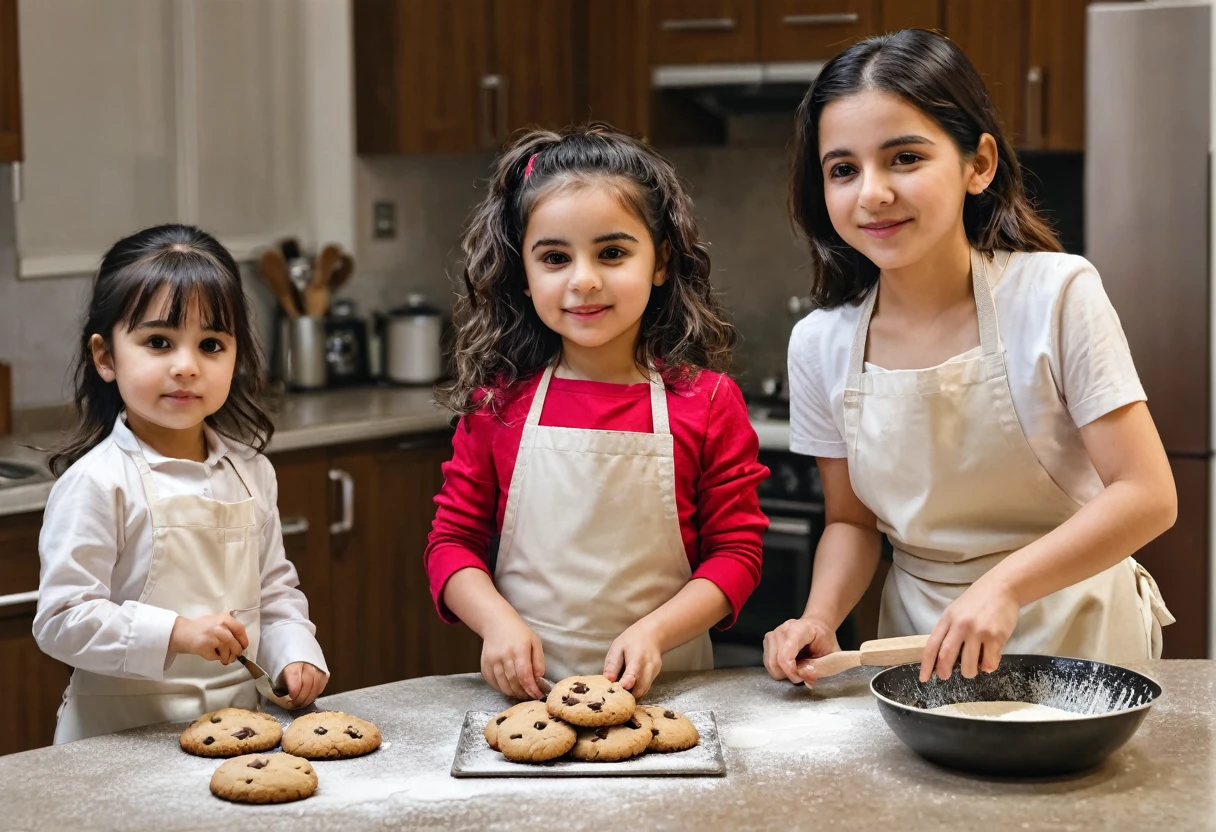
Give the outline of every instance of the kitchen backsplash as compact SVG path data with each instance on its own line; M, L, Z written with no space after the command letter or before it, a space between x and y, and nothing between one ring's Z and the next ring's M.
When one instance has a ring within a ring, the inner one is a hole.
M765 375L784 373L787 338L796 318L788 310L788 298L805 293L808 267L805 249L792 232L786 215L787 155L781 148L672 149L666 153L690 186L704 238L710 242L714 283L741 334L735 370L745 388L754 387ZM361 313L401 304L410 292L423 292L434 302L450 308L456 294L448 275L458 273L460 232L481 191L490 163L490 156L364 158L357 161L358 240L355 275L342 294L355 300ZM57 404L70 399L69 368L79 321L89 284L89 276L17 281L13 205L0 199L0 359L13 363L14 403L18 408ZM1036 172L1031 184L1071 250L1081 252L1081 155L1063 154L1030 161ZM263 339L269 343L274 305L263 284L247 272L247 284ZM397 238L385 241L372 239L372 202L382 199L396 203ZM0 165L0 194L9 193L10 168Z

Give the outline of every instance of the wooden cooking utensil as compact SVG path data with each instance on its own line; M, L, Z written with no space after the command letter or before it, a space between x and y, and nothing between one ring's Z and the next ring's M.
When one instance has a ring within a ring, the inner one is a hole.
M286 262L280 252L275 249L267 249L261 256L259 262L259 271L263 279L271 289L287 316L294 319L300 317L300 311L295 300Z
M329 244L324 247L318 255L312 276L304 291L305 313L310 316L323 317L328 311L330 300L330 283L332 275L342 256L340 247L335 244Z
M892 666L920 661L929 637L925 635L910 636L875 640L864 642L858 651L843 651L826 655L816 659L802 659L797 662L797 666L800 671L812 667L817 678L831 676L852 668L863 666Z
M348 254L343 252L331 276L329 284L331 291L336 291L348 281L353 271L353 258Z

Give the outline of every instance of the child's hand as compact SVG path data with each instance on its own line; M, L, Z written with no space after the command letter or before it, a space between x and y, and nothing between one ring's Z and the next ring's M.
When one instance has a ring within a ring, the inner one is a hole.
M991 672L997 670L1003 649L1017 624L1021 607L1006 586L998 580L987 581L980 579L947 607L930 636L923 655L920 676L922 682L928 682L935 670L940 680L949 678L956 662L961 657L960 672L964 678L974 678L980 670Z
M544 697L535 679L544 675L545 667L542 642L517 614L490 627L484 639L481 657L481 672L486 681L498 691L519 700L538 700Z
M301 661L288 664L284 669L282 675L283 680L287 687L289 696L294 707L301 708L310 704L319 696L326 686L329 676L324 672L310 663Z
M632 625L613 641L607 654L604 667L604 674L611 682L620 679L622 687L631 691L636 700L644 696L661 670L662 664L662 652L656 634L642 620Z
M788 620L765 635L763 663L773 679L787 679L794 684L803 683L811 685L816 679L813 669L798 668L799 655L805 647L813 659L841 650L834 629L817 618L804 618Z
M228 665L247 648L249 643L245 627L227 611L192 619L179 616L175 621L170 637L169 648L173 653L197 655L208 660L218 660L224 665Z

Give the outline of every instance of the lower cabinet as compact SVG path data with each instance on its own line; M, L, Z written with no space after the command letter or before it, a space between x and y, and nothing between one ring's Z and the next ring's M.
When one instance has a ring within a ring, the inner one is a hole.
M280 487L279 504L288 556L296 566L331 673L327 693L366 687L418 676L478 671L481 640L466 627L442 624L432 606L422 556L434 514L433 498L442 484L441 464L451 456L449 432L374 441L324 450L315 449L272 456Z

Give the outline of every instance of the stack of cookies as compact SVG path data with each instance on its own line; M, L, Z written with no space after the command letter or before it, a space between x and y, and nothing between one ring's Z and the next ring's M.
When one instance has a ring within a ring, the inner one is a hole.
M299 717L284 732L275 718L267 714L236 708L227 708L200 716L180 736L182 750L201 757L232 757L214 772L211 782L211 793L228 800L252 803L278 803L309 797L317 788L318 778L308 760L357 757L375 750L381 743L381 733L372 723L341 712L319 711ZM281 744L283 753L266 754Z
M646 752L677 752L696 746L700 740L697 729L684 715L659 706L638 706L630 692L600 675L570 677L556 684L544 700L519 703L491 719L484 729L484 736L490 746L514 762L543 762L569 755L576 761L625 761Z

